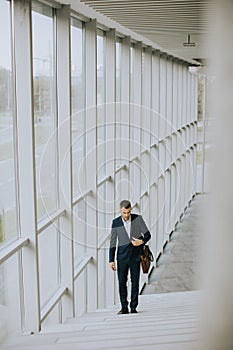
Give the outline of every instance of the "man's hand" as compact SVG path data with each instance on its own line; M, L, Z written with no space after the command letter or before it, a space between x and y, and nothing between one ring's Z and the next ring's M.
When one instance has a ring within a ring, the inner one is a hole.
M139 239L132 237L131 243L135 246L139 246L143 244L144 243L142 239Z
M114 271L116 271L116 269L115 262L110 262L110 264L109 264L111 269Z

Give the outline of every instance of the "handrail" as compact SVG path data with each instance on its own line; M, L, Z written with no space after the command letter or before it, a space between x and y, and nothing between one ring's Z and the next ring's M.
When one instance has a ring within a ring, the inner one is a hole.
M150 183L150 188L154 186L157 186L157 182L155 180L151 185Z
M149 150L148 149L144 149L141 153L141 155L146 154L144 153L149 153Z
M98 246L97 250L100 250L101 248L108 239L109 239L110 235L109 233L108 235L103 237Z
M52 309L53 309L63 296L65 294L68 292L68 287L60 287L56 293L54 295L43 308L41 311L40 318L41 318L41 322L43 322L47 316L48 316Z
M7 260L11 257L16 253L21 250L21 248L30 243L29 238L25 238L21 237L22 238L19 238L15 241L6 247L1 251L0 252L0 264L4 263Z
M86 256L88 257L84 258L76 268L74 274L74 280L78 279L77 278L85 268L92 259L93 261L93 257L91 256Z
M136 161L140 160L139 156L136 156L129 160L130 164L131 163L135 161Z
M84 198L86 196L90 194L92 194L93 191L91 189L87 190L88 191L82 193L75 197L75 198L72 204L73 207L78 204L78 202Z
M127 165L125 164L123 165L122 165L115 170L115 174L122 170L127 169Z
M139 203L138 202L134 202L136 203L133 203L131 207L132 207L132 209L136 207L139 207Z
M55 212L51 214L49 214L49 220L46 218L40 222L38 226L39 226L37 232L38 236L41 233L53 223L60 217L65 214L66 210L64 209L60 209Z
M107 181L110 181L112 179L111 175L107 175L109 176L105 176L102 180L99 181L101 182L98 182L97 187L101 186L101 185Z
M146 191L140 195L140 199L141 199L146 195L148 195L148 191Z

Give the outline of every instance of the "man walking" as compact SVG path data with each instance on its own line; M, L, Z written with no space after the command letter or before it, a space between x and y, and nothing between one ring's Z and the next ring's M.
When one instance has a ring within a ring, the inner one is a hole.
M113 220L112 224L110 245L109 252L109 260L110 268L118 273L119 288L119 292L122 309L117 314L125 314L129 313L127 295L127 280L128 272L130 269L131 285L131 299L130 303L131 313L137 313L139 288L140 266L140 257L143 253L143 246L152 237L141 215L131 214L131 203L127 200L122 200L120 204L120 209L121 215ZM115 263L115 258L116 248L117 250L117 270Z

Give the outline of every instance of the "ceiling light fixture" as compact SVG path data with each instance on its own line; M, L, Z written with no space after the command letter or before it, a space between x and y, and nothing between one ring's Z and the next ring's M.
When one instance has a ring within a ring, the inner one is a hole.
M195 47L196 43L195 45L195 42L191 42L190 39L190 34L188 34L187 42L184 42L183 45L185 47Z

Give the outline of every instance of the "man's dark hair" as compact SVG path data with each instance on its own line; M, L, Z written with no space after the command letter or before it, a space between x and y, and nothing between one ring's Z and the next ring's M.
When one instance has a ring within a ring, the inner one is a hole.
M131 204L129 200L122 200L120 203L120 208L124 208L127 209L131 208Z

